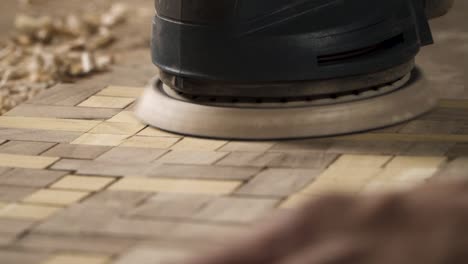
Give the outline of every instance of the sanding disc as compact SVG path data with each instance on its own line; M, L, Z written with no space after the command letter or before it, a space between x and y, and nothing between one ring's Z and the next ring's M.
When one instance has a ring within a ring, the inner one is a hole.
M136 114L143 122L166 131L186 135L213 138L254 140L289 139L340 135L380 128L400 123L414 118L431 110L437 104L437 95L419 69L415 69L402 78L377 88L367 90L334 98L322 98L314 100L269 102L256 101L218 100L214 98L206 98L184 97L164 84L159 78L153 80L138 103L136 109Z

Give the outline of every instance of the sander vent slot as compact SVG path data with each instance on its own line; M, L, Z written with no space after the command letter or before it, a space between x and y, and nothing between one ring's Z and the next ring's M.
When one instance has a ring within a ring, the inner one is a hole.
M361 58L372 55L379 52L391 49L403 43L404 43L404 36L405 35L401 34L371 46L366 47L339 53L329 54L318 56L318 65L323 66L343 63L352 60Z

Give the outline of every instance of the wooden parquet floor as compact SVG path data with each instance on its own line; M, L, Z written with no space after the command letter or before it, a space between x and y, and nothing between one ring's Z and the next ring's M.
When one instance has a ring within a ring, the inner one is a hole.
M0 264L74 264L183 263L182 259L207 247L219 246L233 237L249 231L249 227L266 219L274 213L284 213L306 200L334 191L356 194L408 189L429 181L468 177L468 30L464 22L468 4L462 3L451 15L433 23L437 45L426 48L418 58L418 64L427 71L432 82L439 87L444 98L436 110L414 121L387 129L343 137L273 142L240 142L200 139L175 135L145 126L133 117L132 108L144 85L156 71L147 61L147 50L133 52L110 72L72 84L60 84L0 117Z

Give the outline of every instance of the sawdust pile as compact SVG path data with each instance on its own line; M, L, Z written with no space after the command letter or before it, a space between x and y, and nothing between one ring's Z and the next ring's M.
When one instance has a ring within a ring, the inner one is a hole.
M80 77L107 70L113 62L113 58L107 49L117 40L111 31L116 27L126 21L127 7L122 4L115 4L106 13L80 15L74 14L63 17L52 17L48 16L34 17L26 15L17 15L15 23L16 34L8 41L0 44L0 115L19 104L31 98L39 92L59 82L69 82Z

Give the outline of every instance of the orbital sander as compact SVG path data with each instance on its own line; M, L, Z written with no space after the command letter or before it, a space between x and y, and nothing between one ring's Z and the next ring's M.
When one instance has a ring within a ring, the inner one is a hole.
M302 138L345 134L380 128L410 120L432 109L437 104L437 99L422 70L415 66L415 58L421 47L433 43L428 19L445 14L454 0L156 0L156 15L153 22L152 59L161 72L151 83L137 105L137 116L147 123L163 130L186 135L214 138L256 140Z

